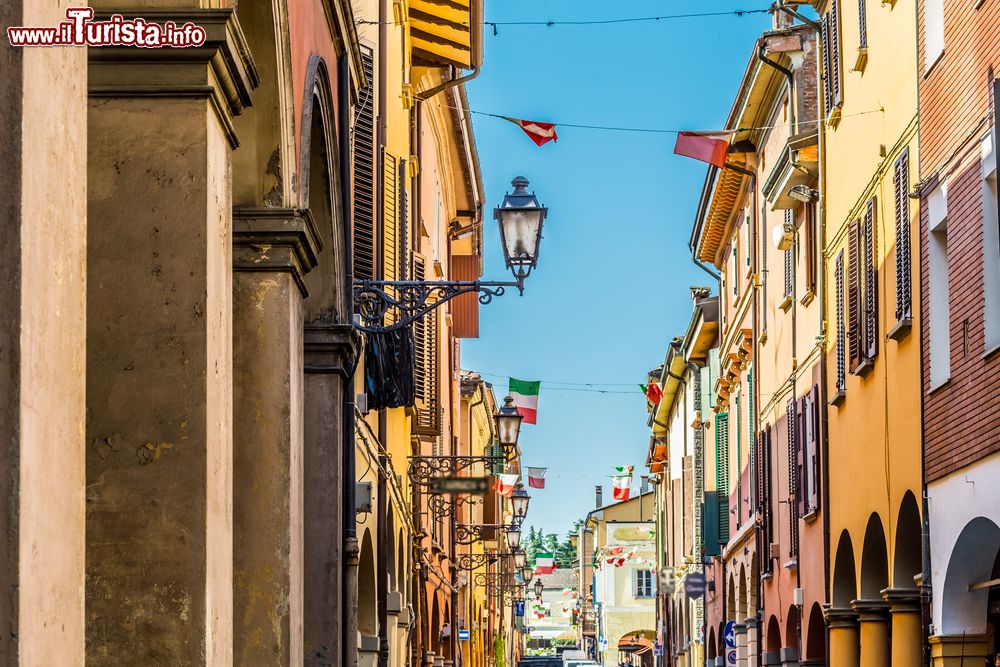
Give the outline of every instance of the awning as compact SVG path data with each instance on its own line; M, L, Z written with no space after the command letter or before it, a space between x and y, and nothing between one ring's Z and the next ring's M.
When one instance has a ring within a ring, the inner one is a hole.
M412 52L412 61L415 66L438 67L450 65L468 70L481 63L482 20L481 0L409 0L408 14Z

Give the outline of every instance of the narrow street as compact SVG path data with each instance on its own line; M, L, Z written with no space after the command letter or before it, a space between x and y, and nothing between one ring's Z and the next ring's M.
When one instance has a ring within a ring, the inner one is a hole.
M1000 667L1000 239L997 144L1000 124L1000 0L777 0L769 4L496 0L145 0L125 6L64 0L0 2L0 225L0 546L0 667L725 667Z

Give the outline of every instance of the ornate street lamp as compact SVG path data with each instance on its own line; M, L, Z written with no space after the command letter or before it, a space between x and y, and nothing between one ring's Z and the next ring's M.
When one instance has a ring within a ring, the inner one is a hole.
M525 518L528 508L530 497L521 483L518 483L511 498L511 503L514 515L514 520L520 524Z
M544 588L544 584L540 578L535 580L534 587L534 591L537 598L541 600Z
M506 533L508 546L513 550L519 548L521 535L521 527L517 524L513 524L506 528Z
M513 557L515 568L519 569L523 569L526 565L527 560L526 552L522 549L513 550Z
M515 451L518 443L520 426L522 422L523 416L513 404L513 399L510 395L504 398L504 404L498 411L494 418L497 428L500 444L504 451L511 455Z
M526 584L530 584L534 576L534 572L530 566L527 566L521 569L522 578Z
M513 273L514 281L409 281L360 280L353 283L354 299L361 316L361 322L354 325L358 330L370 333L393 331L407 326L432 310L462 294L479 293L479 303L488 304L495 297L504 295L507 288L514 287L523 295L524 282L537 263L543 224L547 214L547 208L541 205L535 194L527 192L528 180L519 176L512 181L514 192L506 193L502 203L494 210L494 217L499 223L502 246L506 266ZM392 309L398 314L393 323L386 325L383 318Z

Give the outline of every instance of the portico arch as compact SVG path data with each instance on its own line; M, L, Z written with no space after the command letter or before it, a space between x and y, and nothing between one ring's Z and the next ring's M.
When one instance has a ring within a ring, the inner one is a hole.
M371 534L370 530L365 529L362 541L359 561L358 580L358 593L359 597L358 612L358 629L361 634L373 636L377 634L376 597L377 593L376 582L376 565Z
M852 542L849 532L845 529L841 533L838 543L834 565L832 598L833 606L837 608L850 608L851 602L857 598L857 584L855 562Z
M921 518L916 499L912 492L906 492L900 506L896 529L894 548L892 586L896 588L916 589L915 577L921 573L922 569L921 538Z
M881 591L888 587L888 559L884 528L881 520L877 513L872 513L867 524L863 547L861 566L861 583L860 595L863 600L881 600Z
M970 586L990 580L1000 551L1000 527L990 519L980 516L968 522L961 532L949 558L944 586L941 617L942 621L941 634L981 634L986 631L989 593L989 588L970 590Z
M804 636L805 648L804 659L811 661L824 661L826 657L826 627L823 617L822 608L818 602L813 604L809 611L808 622Z

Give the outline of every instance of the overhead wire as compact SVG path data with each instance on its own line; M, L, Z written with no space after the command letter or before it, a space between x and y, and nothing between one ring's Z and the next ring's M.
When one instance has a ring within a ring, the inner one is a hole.
M495 35L497 27L523 27L528 26L541 27L606 25L674 20L683 19L731 16L742 17L747 15L768 13L771 9L739 9L735 10L711 12L697 12L681 14L615 18L605 19L561 20L548 20L480 21L475 24L493 27ZM471 26L471 22L451 21L443 19L423 18L419 22L433 24ZM383 21L358 19L356 25L397 25L397 21Z

